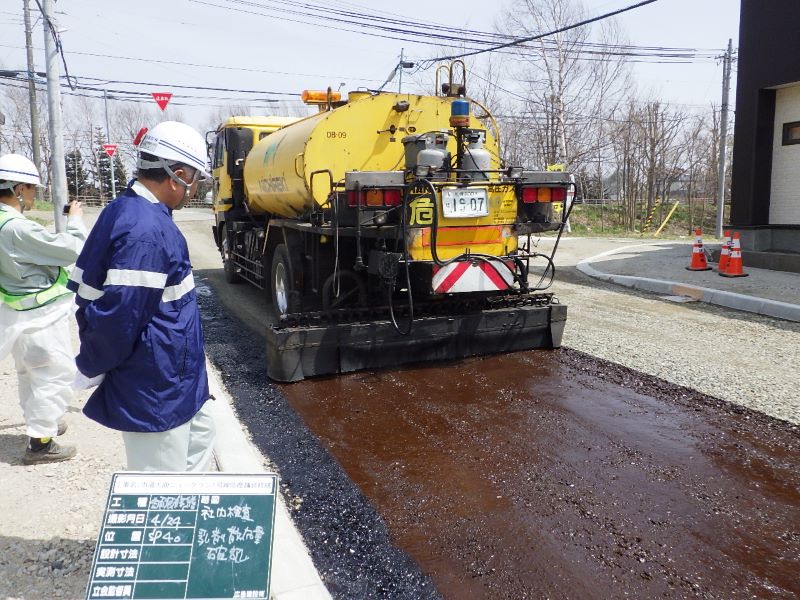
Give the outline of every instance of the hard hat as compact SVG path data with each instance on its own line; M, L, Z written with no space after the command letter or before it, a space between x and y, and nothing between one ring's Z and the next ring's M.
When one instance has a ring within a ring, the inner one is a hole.
M7 154L0 157L0 189L11 189L19 183L27 183L42 187L39 172L33 162L24 156L16 154Z
M205 177L209 176L207 161L207 149L205 140L198 132L191 127L183 123L174 121L166 121L158 124L146 132L138 146L140 153L146 153L165 160L169 163L181 163L196 169ZM140 155L139 162L139 168L153 168L149 161L143 161Z

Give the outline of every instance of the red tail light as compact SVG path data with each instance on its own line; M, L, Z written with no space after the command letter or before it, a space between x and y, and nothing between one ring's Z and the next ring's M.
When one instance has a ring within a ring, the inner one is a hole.
M353 190L349 190L347 193L347 203L348 207L356 207L359 203L358 199L359 197L360 191ZM363 199L362 202L363 205Z
M523 187L522 190L522 199L523 203L534 203L538 201L538 189L531 187Z
M391 207L400 205L402 201L402 189L385 189L384 192L384 204Z
M522 187L521 199L523 203L560 202L564 202L566 198L566 188L554 187Z
M349 207L355 207L359 205L359 194L360 196L360 205L369 207L396 206L400 206L402 199L402 190L397 188L388 188L386 189L374 188L358 190L347 190L347 203Z

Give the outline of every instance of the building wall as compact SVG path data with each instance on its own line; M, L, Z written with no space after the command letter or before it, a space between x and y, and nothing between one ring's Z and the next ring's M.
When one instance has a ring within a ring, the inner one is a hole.
M734 134L731 223L734 227L769 226L771 221L772 166L776 124L776 87L800 81L800 36L796 33L800 20L800 0L741 0L741 10L737 74L736 117ZM788 223L800 224L800 220L795 218ZM786 169L780 166L780 173L785 174ZM780 210L780 214L785 214L785 207ZM800 203L800 196L793 201Z
M790 224L800 224L800 144L783 145L783 127L785 123L800 122L800 84L776 90L775 97L775 115L773 133L772 162L769 213L769 224L781 225Z

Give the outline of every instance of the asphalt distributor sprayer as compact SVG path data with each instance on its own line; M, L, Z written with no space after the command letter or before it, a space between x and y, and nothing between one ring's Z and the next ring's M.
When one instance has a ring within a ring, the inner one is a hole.
M435 96L363 91L350 92L344 101L337 92L303 92L304 102L319 105L319 112L306 118L268 117L232 117L217 129L211 153L214 181L215 241L223 257L226 280L232 284L244 280L266 291L278 317L267 333L268 376L277 381L295 381L312 376L493 353L560 346L567 311L548 290L554 274L553 257L570 210L554 220L553 202L564 202L572 184L569 174L504 166L500 158L498 127L490 112L466 95L464 80L453 82L453 66L466 73L462 63L453 65L440 67L448 79L435 87L442 93ZM534 251L533 236L550 230L559 233L550 255ZM528 278L534 260L540 261L539 276Z

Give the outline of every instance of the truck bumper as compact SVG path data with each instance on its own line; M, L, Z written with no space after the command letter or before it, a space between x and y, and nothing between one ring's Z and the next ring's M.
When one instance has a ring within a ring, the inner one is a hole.
M267 332L267 373L271 379L282 382L298 381L310 377L397 366L410 363L451 360L465 357L523 350L560 347L567 314L567 305L551 304L546 306L527 306L486 310L474 314L424 317L416 320L409 335L400 336L389 321L298 327L270 327Z

